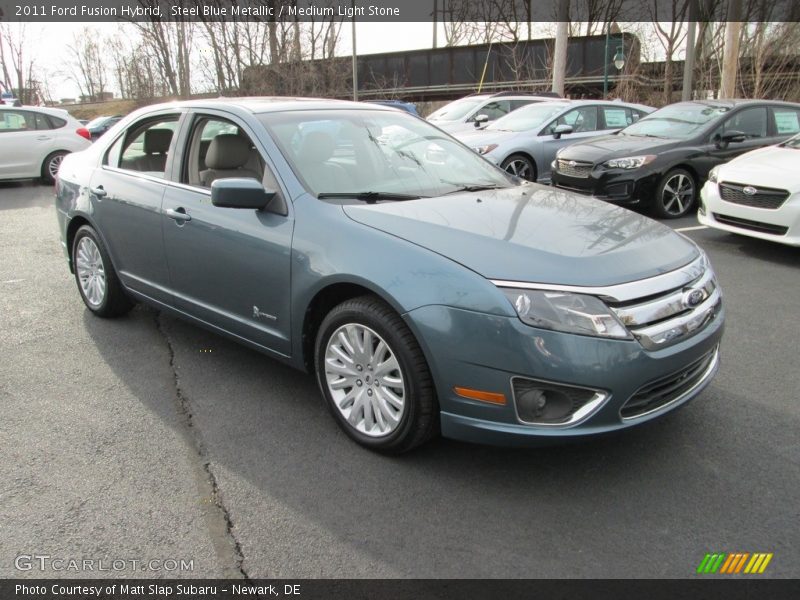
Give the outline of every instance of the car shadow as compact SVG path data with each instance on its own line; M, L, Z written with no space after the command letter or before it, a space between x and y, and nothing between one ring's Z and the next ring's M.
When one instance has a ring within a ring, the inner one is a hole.
M0 211L5 210L28 208L34 206L45 208L50 208L54 206L54 194L42 194L42 188L49 187L52 191L52 185L46 184L36 180L12 180L12 181L0 181Z
M115 333L121 328L151 328L164 334L169 342L180 392L190 408L192 425L223 494L228 484L254 490L249 498L229 498L231 517L241 531L264 527L263 536L273 535L265 517L252 516L264 502L302 514L307 526L390 565L399 573L421 577L521 576L531 560L527 548L541 546L550 567L579 576L599 574L590 561L578 569L561 553L581 545L629 554L639 552L624 524L639 519L643 526L674 520L681 513L695 515L691 493L703 494L704 478L687 475L706 468L695 459L708 445L736 450L736 442L714 416L723 400L711 390L684 410L627 432L578 443L527 449L481 446L439 439L402 456L387 456L361 449L340 431L321 400L313 378L207 331L139 305L129 316L113 321L95 318L86 309L83 324L105 361L142 404L176 428L174 399L153 394L146 374L133 367L140 353L155 351L135 344L121 346ZM623 549L612 549L618 535L629 544ZM681 481L681 494L669 489L670 481ZM266 576L251 564L251 576ZM641 551L644 557L648 542L643 537ZM501 556L504 567L495 570Z

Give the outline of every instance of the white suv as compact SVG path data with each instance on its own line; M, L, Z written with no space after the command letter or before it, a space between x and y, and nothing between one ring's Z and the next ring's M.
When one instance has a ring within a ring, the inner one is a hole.
M53 182L63 158L68 153L87 149L91 144L89 131L64 110L38 107L15 107L0 105L0 179L14 179L41 178L47 182Z
M472 131L509 113L521 107L536 102L551 101L559 97L553 94L536 95L525 94L520 92L500 92L492 94L474 94L449 103L437 110L427 117L428 121L452 135Z

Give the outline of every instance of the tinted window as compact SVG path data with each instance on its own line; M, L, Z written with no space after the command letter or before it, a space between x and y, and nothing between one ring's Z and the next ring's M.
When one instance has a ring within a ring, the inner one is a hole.
M750 107L742 110L733 115L723 123L722 132L735 131L741 131L749 138L758 138L767 136L767 109L764 107Z
M34 113L34 116L37 130L48 130L53 128L47 117L41 113Z
M56 128L54 129L60 128L66 126L67 122L66 120L56 117L49 115L48 114L48 119L52 124L52 128Z
M493 101L488 103L484 106L476 111L475 116L482 115L488 116L491 122L504 116L510 112L510 104L508 100L501 100L499 101Z
M545 131L548 134L553 134L557 126L562 125L569 125L573 127L573 132L585 132L597 130L597 107L593 106L585 106L571 110L549 124Z
M777 134L782 135L792 134L800 132L800 111L788 108L774 108L772 109L775 121Z

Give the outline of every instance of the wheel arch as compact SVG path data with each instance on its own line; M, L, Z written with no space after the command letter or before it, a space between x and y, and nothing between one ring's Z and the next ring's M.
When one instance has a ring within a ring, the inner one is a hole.
M74 273L74 267L72 253L72 249L75 236L79 228L84 225L90 225L97 233L97 228L93 225L91 221L82 214L79 214L72 217L69 221L66 232L66 238L68 261L70 272Z

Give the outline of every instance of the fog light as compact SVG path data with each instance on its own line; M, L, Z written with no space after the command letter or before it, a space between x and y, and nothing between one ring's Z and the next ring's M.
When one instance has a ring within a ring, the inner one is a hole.
M608 396L605 392L592 389L557 384L518 377L511 379L516 411L519 420L525 424L550 426L567 425L575 423L584 419L594 412Z

